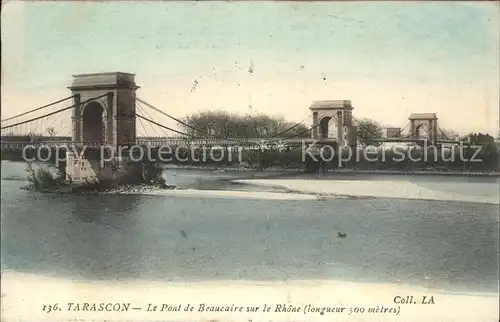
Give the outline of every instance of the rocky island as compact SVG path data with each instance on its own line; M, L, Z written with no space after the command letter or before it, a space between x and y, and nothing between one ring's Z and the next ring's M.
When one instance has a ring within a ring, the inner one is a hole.
M27 163L26 168L28 175L28 185L23 187L23 189L45 193L66 194L127 194L144 192L161 189L172 190L178 187L166 184L162 175L161 167L145 168L142 174L136 176L132 179L130 178L126 181L100 180L101 181L88 181L84 183L75 183L62 172L55 169L47 165L33 167L32 163Z

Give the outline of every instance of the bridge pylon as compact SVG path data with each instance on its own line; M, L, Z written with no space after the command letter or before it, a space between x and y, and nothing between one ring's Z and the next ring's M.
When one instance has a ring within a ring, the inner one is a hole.
M72 117L72 143L78 146L83 145L85 149L85 155L82 159L73 151L67 151L66 168L66 174L74 181L99 181L103 179L110 179L115 180L123 174L128 175L132 170L128 169L128 164L123 155L118 155L116 152L136 144L136 90L140 87L135 84L135 75L130 73L116 72L100 73L73 75L73 82L69 88L74 96L74 107ZM104 157L103 152L113 153L113 157Z
M438 123L438 119L436 113L414 113L409 116L410 126L410 139L425 139L429 140L432 144L436 143L437 139Z
M356 128L353 124L352 119L352 112L353 108L350 100L329 100L325 101L314 101L310 107L312 114L313 124L312 139L323 141L336 141L339 146L356 145Z
M101 143L113 146L134 145L136 140L136 124L135 120L136 110L136 90L140 87L135 84L135 74L119 72L103 73L73 75L73 83L68 88L73 92L75 105L72 118L72 142L91 143ZM102 96L97 99L91 98Z

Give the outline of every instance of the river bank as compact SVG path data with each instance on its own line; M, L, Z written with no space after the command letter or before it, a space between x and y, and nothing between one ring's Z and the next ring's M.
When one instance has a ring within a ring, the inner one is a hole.
M276 168L260 171L237 168L226 168L210 169L206 167L170 167L163 167L161 178L154 182L136 184L108 185L104 183L82 186L49 180L49 184L33 189L33 185L25 190L59 194L87 194L154 195L196 197L217 197L263 199L279 199L283 200L298 199L318 200L356 198L386 198L459 201L464 202L498 204L498 177L487 174L467 175L454 173L430 172L431 171L405 173L398 171L364 171L342 170L317 173L307 173L299 170ZM18 171L5 171L8 167L3 167L2 180L25 180L24 164L14 164ZM449 178L447 183L441 183L440 177ZM446 188L448 192L441 191Z
M282 177L278 178L226 179L228 185L218 188L217 181L202 188L194 186L163 186L143 184L139 185L124 185L100 190L87 187L72 189L65 186L48 189L39 192L58 194L105 195L142 195L189 198L216 198L270 200L316 200L320 201L340 199L363 199L378 198L460 202L498 205L500 202L498 196L488 191L488 195L468 195L460 192L441 191L435 188L422 186L417 182L406 181L356 180L343 180L339 179L331 180L302 179ZM241 185L234 190L229 184ZM473 190L475 183L469 183Z
M180 189L175 186L152 184L124 184L112 187L101 186L97 184L79 185L73 184L66 183L50 187L34 188L33 185L21 187L25 190L53 194L70 194L93 195L100 194L104 195L115 194L148 194L164 190L166 191Z
M336 198L358 198L362 197L367 198L380 198L401 199L424 200L447 201L452 201L489 204L500 204L497 189L489 191L489 195L469 195L459 192L443 191L423 185L418 182L405 181L393 182L395 181L365 180L326 180L304 179L244 179L242 180L232 180L238 183L255 185L286 189L293 193L315 195L321 199ZM474 184L469 182L470 189L474 189Z
M467 176L490 177L500 177L500 172L482 172L443 170L430 169L426 170L406 170L390 169L386 170L382 169L329 169L321 172L331 173L350 174L350 173L392 175L432 175L455 176ZM236 172L259 173L283 173L292 174L307 173L301 168L296 167L294 168L272 167L259 169L246 167L212 166L208 165L200 166L188 165L184 166L178 165L165 165L161 167L165 169L200 170L212 171L221 173L226 172Z
M428 170L408 170L410 171L402 170L374 170L352 169L339 169L337 170L331 170L327 172L332 173L351 173L374 174L401 175L432 175L455 176L468 176L491 177L500 177L500 173L494 172L478 172L456 171L450 171Z

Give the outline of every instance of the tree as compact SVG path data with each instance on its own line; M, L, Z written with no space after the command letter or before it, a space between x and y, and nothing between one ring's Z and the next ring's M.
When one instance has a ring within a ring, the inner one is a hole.
M29 141L32 142L37 142L42 141L43 137L43 135L35 132L30 132L28 135Z
M364 141L369 141L374 139L378 139L382 138L382 129L381 125L377 122L373 120L366 118L359 120L354 120L357 125L357 135L359 140Z
M54 137L56 134L55 128L54 127L50 127L48 128L47 129L47 133L49 136L50 137Z
M310 138L311 136L311 132L308 127L303 124L297 124L293 129L288 132L287 131L287 135L293 135L297 137L295 138ZM287 124L290 125L291 123Z
M496 147L495 141L493 137L492 136L488 134L478 133L472 133L468 135L467 141L469 141L471 145L481 146L483 150L490 151Z
M459 134L455 131L451 129L444 129L440 131L438 131L437 137L438 139L451 140L455 140L459 138Z
M500 163L499 162L499 147L492 136L488 134L478 133L471 133L460 140L464 143L464 155L466 160L468 160L474 156L476 162L468 162L466 163L469 169L474 168L483 171L498 171Z
M278 136L283 138L293 136L302 137L309 137L310 134L307 130L308 128L302 124L296 124L292 122L288 122L282 117L274 117L262 114L254 116L248 115L230 114L224 111L207 111L186 116L182 121L186 124L183 129L186 133L197 137L208 138L274 138Z

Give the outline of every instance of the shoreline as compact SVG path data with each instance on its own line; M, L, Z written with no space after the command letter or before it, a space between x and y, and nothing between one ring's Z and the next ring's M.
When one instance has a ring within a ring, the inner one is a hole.
M52 190L38 191L40 193L70 195L111 195L120 196L134 195L191 198L219 198L265 200L321 201L338 200L392 199L428 201L460 202L465 203L486 204L498 206L500 202L497 197L479 196L469 196L426 189L408 183L395 187L392 183L366 181L364 190L360 191L358 186L353 186L351 181L340 180L322 181L303 179L290 180L290 179L255 178L253 179L234 179L230 182L275 189L279 189L282 191L264 191L228 190L202 189L170 187L166 188L144 185L126 185L100 191L89 190L77 191L59 191L58 187Z
M448 170L444 171L436 170L420 170L386 169L329 169L325 172L320 172L324 174L366 174L389 175L425 175L448 176L471 177L496 177L500 178L500 172L462 171ZM295 174L299 175L304 174L315 174L319 172L305 172L302 167L296 167L282 168L278 167L262 168L263 169L235 166L225 166L205 165L201 166L195 165L183 165L161 164L161 168L164 170L187 170L210 171L220 173L229 172L252 173L268 173ZM22 161L0 160L4 162L21 163L26 164ZM41 163L47 165L52 166L51 164Z
M411 171L397 170L365 170L347 169L345 170L335 170L327 172L329 173L347 173L345 174L354 173L379 174L394 175L433 175L456 176L466 176L489 177L500 177L500 173L492 172L468 172L452 171L448 171L420 170Z
M337 173L342 174L360 173L365 174L405 175L433 175L456 176L494 177L500 177L500 172L474 172L454 171L424 170L389 170L380 169L376 170L366 169L330 169L326 172L319 172L322 173L333 174ZM193 166L192 165L186 166L179 166L165 165L161 167L165 170L193 170L223 172L242 172L265 173L313 174L318 172L307 172L299 168L283 168L275 167L271 168L255 169L239 167Z
M459 202L500 205L499 195L472 195L454 191L444 191L423 186L410 180L370 180L370 178L345 178L332 176L329 180L317 180L319 178L296 175L292 176L282 173L274 175L255 175L254 172L252 176L232 176L232 178L219 178L220 182L224 181L233 184L241 184L250 187L246 189L233 189L229 186L219 189L215 186L202 188L186 185L170 185L165 182L161 183L151 182L152 183L125 184L109 186L105 184L82 185L69 183L43 187L37 187L30 184L20 189L42 193L65 195L139 195L162 196L220 198L266 199L291 200L316 200L320 201L344 199L374 199L372 198ZM468 183L473 185L482 183Z
M413 184L410 182L402 182L395 184L392 182L362 180L354 182L350 180L326 180L304 179L235 179L233 182L271 187L285 189L295 194L314 195L318 200L341 199L357 199L378 198L433 201L442 201L484 204L499 205L500 201L498 196L475 196L465 195L453 192L438 191ZM361 184L364 189L359 189Z

